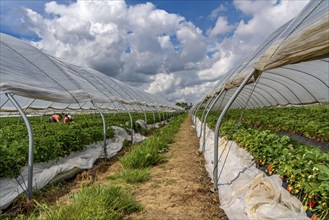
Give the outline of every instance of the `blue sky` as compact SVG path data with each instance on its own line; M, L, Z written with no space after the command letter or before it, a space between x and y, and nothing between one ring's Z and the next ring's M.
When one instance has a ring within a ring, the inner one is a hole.
M148 1L127 0L107 1L92 0L88 1L60 1L52 2L43 0L33 1L15 1L1 0L0 4L1 16L1 32L26 40L45 52L79 65L90 67L151 93L158 94L173 102L178 101L194 102L217 83L236 64L255 50L269 34L299 13L309 0L281 1L277 0L255 1L251 0L217 1L166 0Z

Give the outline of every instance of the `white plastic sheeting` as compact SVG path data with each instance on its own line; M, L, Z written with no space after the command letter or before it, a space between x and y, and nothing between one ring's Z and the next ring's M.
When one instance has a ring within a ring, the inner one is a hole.
M223 171L219 179L218 186L218 190L220 202L220 206L225 212L229 219L245 219L262 220L266 219L270 220L283 219L309 219L306 215L302 204L298 199L291 195L281 186L282 182L278 175L274 175L269 177L265 175L262 171L258 170L253 162L252 157L248 152L238 146L232 141L227 141L222 137L219 142L219 156L224 149L224 155L221 159L218 164L219 171L224 167ZM214 132L206 126L206 141L204 154L206 161L206 169L212 179L214 167L213 161L214 155L213 149L214 137ZM199 136L201 122L197 119L195 127ZM203 136L201 134L200 143L200 152L202 149L202 140ZM225 156L229 150L229 154L225 163Z
M324 56L328 56L329 48L329 2L326 0L312 0L297 17L290 22L288 27L281 33L279 37L267 50L254 65L255 69L262 71L276 68L288 64L296 63L307 60L314 59Z
M49 183L53 178L62 173L74 169L72 168L90 169L98 158L104 157L103 152L103 146L101 142L89 145L88 145L85 150L78 152L71 153L68 157L61 158L58 160L54 160L43 163L34 164L33 171L33 189L39 189L43 187ZM21 175L15 179L4 178L0 178L0 210L5 208L20 194L26 190L26 186L28 175L28 170L27 166L22 168ZM108 158L112 157L118 153L122 148L124 140L131 140L131 138L123 128L113 126L111 127L115 130L115 134L114 138L108 140L106 149L107 147ZM146 138L138 134L134 134L134 144L142 141Z
M303 105L316 103L329 104L329 1L325 0L315 0L310 2L296 17L279 28L275 31L248 57L226 74L224 79L219 82L213 90L206 95L206 97L212 97L214 93L224 89L228 91L225 95L224 100L221 106L217 103L214 108L223 109L230 98L248 74L254 71L254 75L243 89L230 108L257 108L269 106ZM198 103L206 102L204 96ZM250 101L246 104L247 98Z
M22 103L22 109L28 108L36 110L46 109L50 108L57 109L75 108L76 109L86 109L85 103L92 101L102 108L106 109L129 110L149 110L169 108L174 109L182 109L170 103L166 100L155 95L152 95L123 83L95 70L88 68L74 65L55 57L48 55L26 42L4 34L0 33L0 66L1 70L0 93L0 110L1 112L14 110L7 106L5 93L10 93L14 95L23 97L17 102Z

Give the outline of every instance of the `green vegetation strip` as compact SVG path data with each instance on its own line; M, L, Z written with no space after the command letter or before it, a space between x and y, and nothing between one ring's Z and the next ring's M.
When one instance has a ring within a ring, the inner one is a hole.
M68 219L66 220L89 219L111 219L115 220L122 219L124 215L142 210L142 206L133 199L131 192L127 191L127 190L117 186L93 186L83 188L78 192L72 196L70 204L60 205L58 204L54 207L50 208L44 204L39 204L34 214L28 217L29 220L38 219L57 220ZM15 219L26 219L26 216L20 216ZM35 215L39 212L40 216Z
M73 115L74 121L69 124L59 123L49 123L47 119L51 116L37 117L30 117L29 119L32 125L34 136L34 163L44 162L68 155L72 152L80 151L84 149L86 145L94 143L103 140L103 125L100 115L83 115ZM27 164L28 154L28 135L26 127L21 118L0 118L0 153L1 157L0 164L0 177L16 177L19 175L21 168ZM130 130L130 120L128 114L120 113L116 114L105 114L107 126L107 138L113 137L114 133L111 126L118 126ZM144 113L132 113L133 120L144 119ZM135 131L140 132L145 135L147 131L134 123L134 127ZM153 124L153 113L147 113L148 122ZM162 120L156 113L156 121Z
M301 199L306 210L316 214L321 219L327 217L329 212L329 154L323 152L317 148L294 141L287 136L281 136L272 132L280 129L280 125L288 123L281 122L288 119L278 112L281 110L286 114L296 114L304 109L308 110L313 108L317 110L319 117L323 117L323 114L327 114L328 106L323 106L323 110L317 108L321 107L301 107L295 111L296 108L276 108L272 111L271 109L266 109L268 115L266 117L277 122L276 127L273 126L271 130L263 129L260 125L258 129L249 126L254 123L237 122L237 116L241 114L240 110L232 110L224 119L220 129L220 134L230 140L234 140L240 147L244 148L252 154L258 167L262 168L268 175L274 174L279 174L283 180L287 185L287 190ZM218 118L219 111L211 113L206 122L210 128L214 129ZM261 118L260 114L261 110L257 110L252 117L252 110L248 110L243 116L243 118L249 117L249 118ZM324 127L320 121L313 115L311 120L319 122L318 128ZM302 120L306 125L310 124L306 120ZM270 116L270 112L276 113ZM306 126L299 125L305 129ZM292 113L288 112L292 109ZM324 124L328 123L325 120Z
M186 116L186 114L177 117L171 121L168 125L154 133L154 135L145 141L141 143L136 145L128 154L120 159L121 163L122 163L124 168L137 169L150 167L158 164L164 161L164 156L160 154L168 148L168 144L172 143L175 135L179 129L180 125Z

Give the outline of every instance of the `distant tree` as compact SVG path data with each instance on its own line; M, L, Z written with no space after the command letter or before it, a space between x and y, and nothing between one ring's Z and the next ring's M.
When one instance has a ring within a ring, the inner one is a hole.
M181 107L185 109L187 109L191 107L192 106L190 106L185 102L176 102L176 105Z

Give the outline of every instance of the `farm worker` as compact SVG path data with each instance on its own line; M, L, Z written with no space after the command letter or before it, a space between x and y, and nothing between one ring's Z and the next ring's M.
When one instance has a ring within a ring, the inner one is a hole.
M55 114L51 116L49 120L50 123L55 122L60 122L60 121L62 117L60 114Z
M72 116L65 114L64 119L64 123L67 123L72 121L72 119L73 121Z

